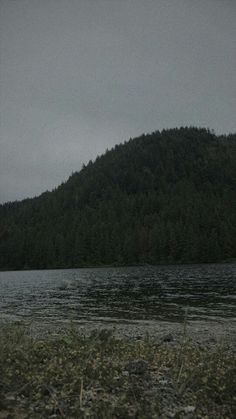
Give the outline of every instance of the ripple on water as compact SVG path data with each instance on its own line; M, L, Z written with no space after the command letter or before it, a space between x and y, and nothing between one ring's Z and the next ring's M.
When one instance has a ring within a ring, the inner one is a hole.
M236 289L236 264L211 264L209 265L195 265L161 266L83 269L7 272L0 272L0 314L2 318L21 319L26 318L44 321L66 321L72 319L79 322L123 322L164 321L177 322L182 321L188 308L188 319L193 321L210 320L235 319L236 313L235 307Z

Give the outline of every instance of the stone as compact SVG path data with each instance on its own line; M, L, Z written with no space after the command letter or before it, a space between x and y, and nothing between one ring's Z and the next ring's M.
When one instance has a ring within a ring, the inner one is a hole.
M165 335L164 335L162 339L162 342L172 342L174 339L173 335L170 333Z
M182 411L184 411L184 413L189 414L189 413L193 413L195 411L196 407L191 405L188 406L184 407L183 407Z
M141 375L146 373L148 369L148 363L141 359L140 360L136 360L128 362L125 366L125 370L129 372L129 374L134 374Z

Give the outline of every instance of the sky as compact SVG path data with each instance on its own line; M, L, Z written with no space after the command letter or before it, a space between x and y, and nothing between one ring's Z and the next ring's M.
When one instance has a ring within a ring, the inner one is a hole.
M181 126L193 125L214 129L217 134L236 132L236 0L6 0L0 0L0 113L0 203L38 195L44 191L53 189L68 178L72 172L79 171L82 165L116 144L148 132Z

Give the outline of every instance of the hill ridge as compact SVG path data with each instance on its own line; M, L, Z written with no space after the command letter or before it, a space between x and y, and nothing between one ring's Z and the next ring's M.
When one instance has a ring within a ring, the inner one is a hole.
M236 135L218 136L207 128L182 127L145 134L116 146L86 165L78 172L73 173L68 180L50 192L45 192L37 197L0 205L0 269L75 267L95 265L118 264L207 262L221 261L236 257L236 199L235 195L236 175Z

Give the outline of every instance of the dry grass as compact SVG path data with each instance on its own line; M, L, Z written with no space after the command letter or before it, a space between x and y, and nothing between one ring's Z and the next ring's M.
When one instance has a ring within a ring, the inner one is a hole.
M0 418L91 418L105 419L118 418L137 418L141 419L158 418L231 418L236 417L234 409L236 400L234 392L236 387L235 359L231 353L221 346L213 349L201 348L185 339L184 344L179 345L170 343L159 344L149 339L128 341L124 339L115 339L108 330L95 331L89 336L82 336L72 329L62 336L53 340L32 338L24 327L7 326L1 328L0 355Z

